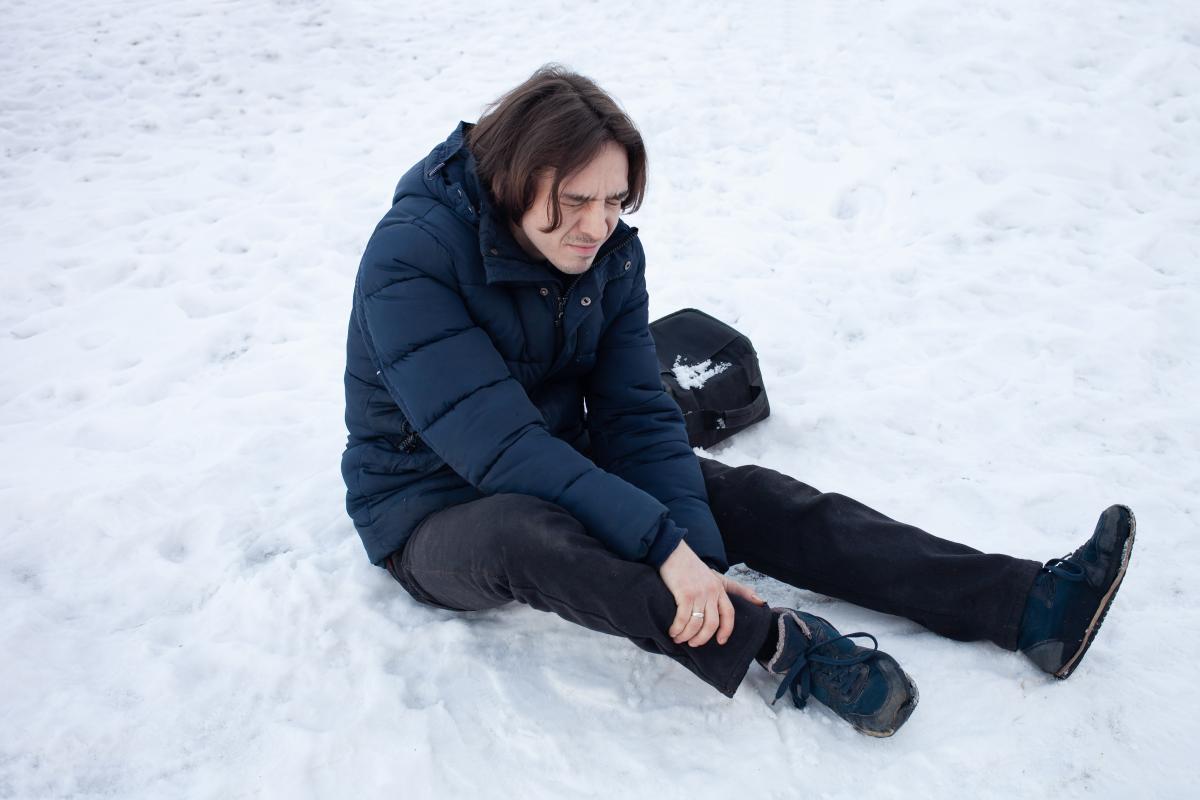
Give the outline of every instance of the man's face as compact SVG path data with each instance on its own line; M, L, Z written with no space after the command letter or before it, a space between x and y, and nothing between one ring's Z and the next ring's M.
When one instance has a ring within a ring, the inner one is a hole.
M597 156L578 172L563 181L560 186L561 225L547 233L542 230L551 223L550 191L554 176L546 174L539 177L536 195L530 208L512 230L517 241L530 256L546 260L563 273L574 275L586 272L590 267L600 246L612 233L620 216L622 201L628 194L628 159L623 146L611 142L606 144Z

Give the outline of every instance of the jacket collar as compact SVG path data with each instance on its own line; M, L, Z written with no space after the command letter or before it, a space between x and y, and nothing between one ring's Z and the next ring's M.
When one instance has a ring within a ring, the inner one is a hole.
M485 223L481 223L480 231L481 253L488 284L509 283L541 283L552 280L562 283L570 278L545 261L533 262L517 243L506 225L501 226L489 217L492 221L493 229L485 237ZM599 249L591 267L583 276L594 275L599 286L625 273L624 265L619 258L608 258L618 248L623 249L637 233L636 229L619 220L614 231Z

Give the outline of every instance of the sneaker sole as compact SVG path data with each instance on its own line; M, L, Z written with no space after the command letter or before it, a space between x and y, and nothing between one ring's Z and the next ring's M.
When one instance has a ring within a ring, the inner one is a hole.
M1057 679L1064 680L1070 676L1086 652L1103 622L1127 570L1136 533L1136 519L1131 509L1124 506L1129 515L1130 527L1129 534L1123 547L1121 563L1117 574L1103 598L1085 633L1080 646L1061 668L1053 674Z

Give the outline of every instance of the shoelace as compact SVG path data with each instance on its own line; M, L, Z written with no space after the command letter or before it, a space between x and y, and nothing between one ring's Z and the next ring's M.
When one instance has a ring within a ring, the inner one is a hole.
M1043 568L1047 573L1065 580L1078 582L1084 579L1084 569L1079 565L1066 559L1070 557L1064 557L1046 563Z
M878 650L877 638L865 631L840 635L835 638L812 645L799 655L782 679L772 704L777 701L790 690L794 705L798 708L804 708L810 695L811 683L811 665L816 664L836 667L841 666L852 666L876 657ZM874 649L842 658L821 655L813 652L818 649L846 639L868 637L872 642ZM844 692L847 688L846 684L853 676L847 672L840 677L839 689Z

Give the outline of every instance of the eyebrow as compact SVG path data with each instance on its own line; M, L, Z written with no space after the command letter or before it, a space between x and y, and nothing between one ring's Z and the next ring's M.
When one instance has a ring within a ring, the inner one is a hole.
M595 199L592 195L582 195L570 193L565 193L561 196L571 201L583 203L590 202ZM626 189L608 196L605 200L625 200L628 196L630 192Z

